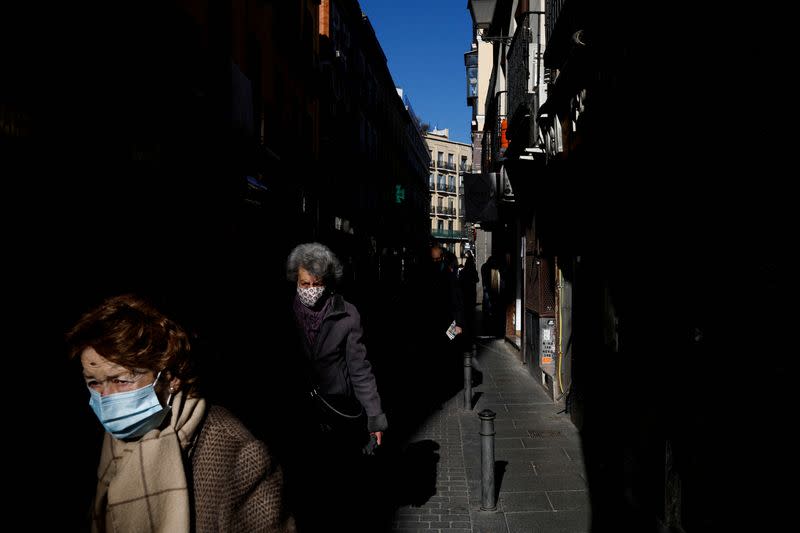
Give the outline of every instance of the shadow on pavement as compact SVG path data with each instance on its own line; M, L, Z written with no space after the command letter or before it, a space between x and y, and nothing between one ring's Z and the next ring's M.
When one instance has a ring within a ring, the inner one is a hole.
M440 445L433 440L428 439L412 443L394 457L390 465L391 484L392 488L390 496L394 508L407 505L416 506L424 505L436 492L437 467L440 457L438 452Z

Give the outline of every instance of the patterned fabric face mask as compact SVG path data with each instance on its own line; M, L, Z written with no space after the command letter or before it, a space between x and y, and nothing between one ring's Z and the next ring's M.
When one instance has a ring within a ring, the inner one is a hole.
M325 291L325 286L318 286L316 287L310 287L306 288L298 287L297 292L300 300L306 307L313 308Z

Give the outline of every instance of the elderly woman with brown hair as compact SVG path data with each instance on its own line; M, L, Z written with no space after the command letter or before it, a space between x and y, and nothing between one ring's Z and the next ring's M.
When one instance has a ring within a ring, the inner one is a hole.
M267 531L273 532L295 531L294 521L284 509L282 472L263 443L252 436L239 420L222 407L209 405L198 392L192 365L190 340L184 329L146 301L133 295L111 297L82 316L67 336L71 357L80 361L90 398L89 404L106 431L98 469L98 480L93 511L92 531Z

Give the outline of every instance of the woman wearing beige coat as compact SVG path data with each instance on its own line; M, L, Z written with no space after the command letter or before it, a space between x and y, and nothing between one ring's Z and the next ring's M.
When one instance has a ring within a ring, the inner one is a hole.
M92 515L92 530L113 532L152 531L184 532L235 531L289 532L295 530L294 521L284 509L282 472L263 443L253 437L240 421L224 408L210 405L199 395L191 365L190 342L184 329L141 298L131 295L112 297L85 314L67 335L71 357L80 360L89 394L91 407L106 430L98 470L98 480Z

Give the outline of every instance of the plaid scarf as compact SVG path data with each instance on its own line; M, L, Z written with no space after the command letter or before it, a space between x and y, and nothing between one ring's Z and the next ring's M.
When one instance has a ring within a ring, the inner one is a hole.
M105 434L98 471L98 482L93 511L92 532L168 531L173 532L189 532L191 522L188 490L182 452L190 449L206 410L206 400L198 398L187 398L180 392L173 397L170 425L163 430L153 429L137 441L126 442L115 439L109 433Z

